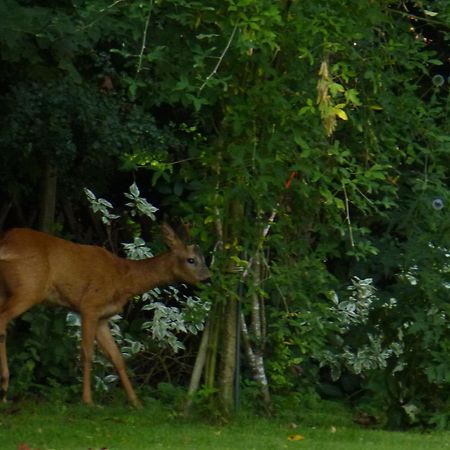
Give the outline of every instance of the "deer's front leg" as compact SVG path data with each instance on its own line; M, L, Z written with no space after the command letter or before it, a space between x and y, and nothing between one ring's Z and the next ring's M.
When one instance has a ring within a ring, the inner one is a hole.
M82 340L81 344L83 367L83 390L82 399L85 404L92 404L91 377L91 373L94 350L94 343L98 321L98 317L88 314L82 314Z
M96 338L98 343L106 356L110 359L118 373L123 386L130 402L137 408L142 406L135 393L126 371L126 366L122 355L110 331L108 320L100 320L98 323Z

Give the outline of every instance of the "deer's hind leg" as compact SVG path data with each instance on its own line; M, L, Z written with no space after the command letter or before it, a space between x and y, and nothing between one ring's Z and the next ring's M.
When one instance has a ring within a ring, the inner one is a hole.
M0 297L0 397L1 401L6 402L7 392L8 391L10 375L7 358L6 342L7 328L9 322L29 309L35 303L34 299L20 294L16 294L2 299Z
M8 364L7 360L6 343L6 324L3 324L3 319L0 314L0 398L2 402L6 402L6 396L9 385L9 377L10 377Z

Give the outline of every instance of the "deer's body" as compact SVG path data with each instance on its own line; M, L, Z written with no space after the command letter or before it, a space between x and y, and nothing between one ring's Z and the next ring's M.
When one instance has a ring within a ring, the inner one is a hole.
M6 233L0 241L0 367L1 387L5 399L9 381L9 373L6 354L6 327L9 322L36 304L46 302L65 306L79 312L82 320L83 390L83 402L92 403L90 376L95 339L115 366L130 400L136 407L139 403L126 373L124 361L109 330L108 319L122 310L123 306L135 295L143 293L155 287L178 281L194 284L211 276L197 247L185 246L169 226L164 225L165 239L171 250L155 257L137 261L120 258L98 246L77 244L29 229L13 229Z

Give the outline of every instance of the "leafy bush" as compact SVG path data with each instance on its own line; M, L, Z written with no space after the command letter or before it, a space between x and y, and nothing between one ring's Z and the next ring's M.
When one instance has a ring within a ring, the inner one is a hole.
M176 287L172 286L165 288L157 288L142 295L140 300L135 306L140 312L132 331L125 332L121 331L119 315L112 317L113 334L123 354L128 357L149 352L156 344L175 353L185 347L179 336L183 334L196 334L203 329L205 319L210 307L209 303L195 296L189 295ZM152 220L156 219L155 213L157 209L141 196L137 186L134 182L124 196L131 201L125 204L129 217L144 216ZM84 190L94 212L99 213L104 224L110 227L114 221L119 220L121 216L112 212L113 206L108 200L97 198L91 190ZM123 243L122 245L128 258L133 259L140 259L153 256L153 253L141 237L137 234L132 243ZM116 381L118 377L109 375L101 379L97 374L98 384L106 388L108 383ZM80 326L77 321L71 320L72 325ZM103 364L110 365L102 357ZM141 300L144 304L142 307L138 306ZM138 229L136 224L131 228ZM164 303L158 300L164 298ZM130 218L127 223L130 227ZM70 313L68 317L72 317Z

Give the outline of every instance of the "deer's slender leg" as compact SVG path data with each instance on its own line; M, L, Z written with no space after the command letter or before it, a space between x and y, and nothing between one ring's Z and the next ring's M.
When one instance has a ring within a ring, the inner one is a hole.
M98 321L98 317L90 314L85 314L81 313L82 327L82 339L81 346L83 366L83 390L82 399L85 404L92 404L91 375L92 365L94 350L94 343Z
M141 404L136 395L126 371L126 366L122 355L110 331L108 320L100 320L98 324L96 338L99 345L107 357L110 359L118 373L129 400L135 407L141 407Z
M9 379L10 375L7 358L6 343L6 331L8 323L13 319L17 317L30 308L35 303L34 301L22 296L13 295L4 300L0 305L0 397L1 401L6 402L7 391L9 386Z
M6 346L6 327L0 318L0 393L1 401L6 402L6 396L9 384L9 371L7 359Z

